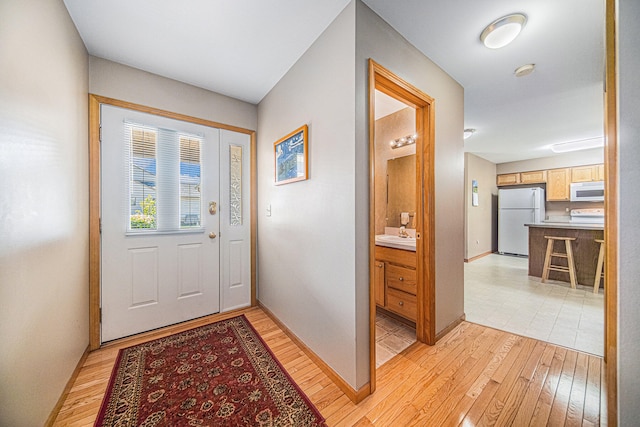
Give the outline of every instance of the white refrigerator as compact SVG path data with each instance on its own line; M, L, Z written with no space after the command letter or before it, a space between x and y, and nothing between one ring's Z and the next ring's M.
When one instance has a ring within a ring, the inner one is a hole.
M545 218L545 194L543 188L535 187L536 188L499 189L498 210L498 252L501 254L512 254L528 256L528 228L523 224L534 223L541 223Z

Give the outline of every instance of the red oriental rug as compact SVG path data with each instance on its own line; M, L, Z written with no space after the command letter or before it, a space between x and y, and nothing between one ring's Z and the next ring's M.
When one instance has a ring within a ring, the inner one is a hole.
M244 315L225 320L120 350L109 383L95 426L305 426L325 426L324 418L289 376Z

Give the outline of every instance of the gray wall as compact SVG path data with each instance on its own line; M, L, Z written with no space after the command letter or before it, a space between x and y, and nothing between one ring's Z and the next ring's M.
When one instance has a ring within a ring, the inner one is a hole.
M334 21L260 103L258 109L258 256L259 274L258 299L270 310L297 336L354 388L363 384L363 378L356 379L356 357L355 304L356 234L355 185L354 110L355 7L352 2ZM303 125L309 125L309 180L278 186L274 185L274 142ZM265 216L268 205L272 213L270 217Z
M358 248L356 265L357 291L358 313L358 336L366 337L364 330L368 324L368 307L364 306L368 293L368 254L367 250L368 230L368 79L368 59L370 58L435 99L436 120L435 153L436 269L436 331L440 331L460 317L463 313L464 205L463 102L464 94L461 86L434 63L428 59L364 4L357 0L356 43L356 203L358 222L356 226Z
M88 344L88 162L87 125L88 55L62 1L6 0L0 2L0 179L0 367L0 426L43 426Z
M639 384L640 372L640 318L639 314L640 300L640 230L638 223L640 208L640 191L637 186L640 181L640 88L638 81L638 70L640 70L640 25L640 3L636 0L618 0L618 57L619 85L618 89L619 115L619 270L618 353L618 372L619 426L637 425L640 418L640 388Z
M465 243L465 260L476 256L497 250L497 205L498 189L496 183L496 164L470 153L465 153ZM472 180L477 180L478 188L478 206L472 206Z
M200 88L104 59L91 56L89 62L89 92L94 94L126 101L179 113L224 124L253 130L257 129L257 109L255 105Z

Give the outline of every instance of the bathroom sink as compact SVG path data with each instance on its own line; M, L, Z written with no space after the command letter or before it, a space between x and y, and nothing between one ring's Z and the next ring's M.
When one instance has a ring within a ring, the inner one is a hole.
M375 244L379 246L383 246L400 249L408 250L412 251L416 251L416 239L412 237L402 237L395 235L389 235L386 234L382 235L375 235Z

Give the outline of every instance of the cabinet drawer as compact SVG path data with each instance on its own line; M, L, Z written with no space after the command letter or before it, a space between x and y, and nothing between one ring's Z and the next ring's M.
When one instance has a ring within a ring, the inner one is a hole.
M417 301L416 296L395 289L387 288L387 303L386 308L391 311L415 322L417 317Z
M386 270L387 287L399 290L412 294L415 296L417 291L416 270L406 268L390 264L388 264Z

